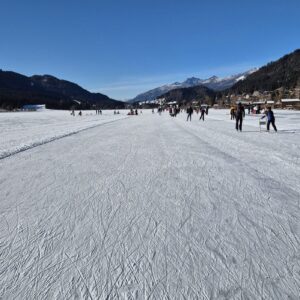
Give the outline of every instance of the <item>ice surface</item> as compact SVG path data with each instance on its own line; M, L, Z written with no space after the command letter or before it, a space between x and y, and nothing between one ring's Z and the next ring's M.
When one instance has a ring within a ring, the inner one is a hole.
M199 115L194 114L192 122L186 122L184 113L173 119L166 113L161 116L144 111L143 115L126 117L126 113L116 117L110 111L104 116L71 117L67 112L53 112L0 114L1 131L0 135L1 151L10 151L12 155L0 160L0 299L299 299L300 291L300 137L300 113L291 111L275 111L278 133L259 133L257 116L246 116L243 132L236 132L228 111L211 109L205 121L198 121ZM36 146L19 153L12 151L32 142L39 142ZM69 132L75 133L45 144L41 142L50 137L60 136Z
M11 155L54 140L97 126L110 122L124 118L125 111L119 115L114 115L112 111L103 111L103 115L96 115L94 111L83 111L82 117L78 116L78 111L75 112L75 117L71 116L69 111L44 110L37 112L27 112L5 113L0 113L0 130L1 134L0 155L0 159Z

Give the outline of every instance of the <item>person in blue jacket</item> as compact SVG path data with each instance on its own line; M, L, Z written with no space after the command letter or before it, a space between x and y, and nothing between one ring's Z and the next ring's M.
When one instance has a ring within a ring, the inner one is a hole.
M271 107L268 107L268 109L266 113L267 119L267 131L269 131L270 127L270 125L271 123L273 127L276 132L277 132L277 129L275 123L275 119L273 111L272 112Z

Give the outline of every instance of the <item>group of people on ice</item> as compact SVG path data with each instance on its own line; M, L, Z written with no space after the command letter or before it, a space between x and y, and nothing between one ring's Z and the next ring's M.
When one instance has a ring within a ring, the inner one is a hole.
M176 107L171 107L169 108L169 112L170 116L175 117L180 113L180 108L175 106Z
M204 122L204 118L205 114L208 115L209 106L201 106L200 109L200 116L199 120L201 120L201 118ZM190 120L191 122L193 111L194 113L194 108L193 110L192 106L189 106L186 111L187 113L187 121ZM197 114L199 113L199 109L196 109Z
M242 127L243 119L245 116L245 109L243 105L239 102L236 109L234 109L234 112L230 111L231 117L231 119L235 119L236 121L236 130L238 131L242 131ZM273 129L277 132L277 128L275 124L275 117L271 107L270 106L265 109L264 114L261 118L262 119L267 118L267 131L271 130L270 129L270 125L272 125Z
M129 111L127 115L138 115L138 110L137 109L133 110L135 109L130 109L130 113Z
M75 116L75 111L76 110L72 109L70 115ZM81 110L78 112L78 116L82 116L82 111Z
M235 129L238 131L242 131L243 120L245 116L245 109L241 102L240 101L236 107L231 107L230 112L231 120L235 120ZM261 119L267 118L267 131L271 130L270 129L270 125L272 125L273 129L277 132L277 128L275 124L275 117L271 107L269 105L264 111L264 113ZM200 116L199 120L203 120L204 122L205 117L208 113L208 106L201 106L200 109ZM187 115L187 121L191 121L192 119L192 115L194 111L193 107L191 105L186 109ZM248 114L250 114L250 110L248 110ZM197 110L198 114L199 110Z

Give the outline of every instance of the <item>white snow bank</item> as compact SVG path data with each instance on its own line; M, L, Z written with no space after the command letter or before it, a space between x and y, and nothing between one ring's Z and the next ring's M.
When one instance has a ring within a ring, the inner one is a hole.
M81 131L111 122L126 118L127 111L120 111L120 115L114 115L112 110L103 111L103 115L96 115L94 111L82 111L83 115L80 117L77 110L75 117L71 116L69 111L47 110L39 112L24 112L2 113L0 115L0 138L1 142L0 147L0 159L10 156L14 154L58 139L67 136L77 133Z

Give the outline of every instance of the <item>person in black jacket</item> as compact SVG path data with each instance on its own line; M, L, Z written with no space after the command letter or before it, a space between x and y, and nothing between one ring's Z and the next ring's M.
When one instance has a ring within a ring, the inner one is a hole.
M272 112L271 107L268 107L268 109L266 113L267 119L267 131L269 131L270 127L270 125L271 123L273 127L276 132L277 132L277 129L275 123L275 119L273 111Z
M204 116L206 111L205 107L202 106L201 109L201 114L199 120L203 119L204 122Z
M236 128L237 132L238 130L242 131L242 126L243 118L245 115L245 110L243 105L239 102L237 107L236 114Z
M189 118L191 122L191 117L193 113L193 109L190 105L187 109L187 115L188 113L187 118L187 122L188 120Z

